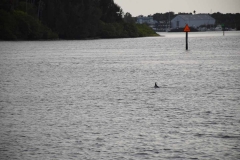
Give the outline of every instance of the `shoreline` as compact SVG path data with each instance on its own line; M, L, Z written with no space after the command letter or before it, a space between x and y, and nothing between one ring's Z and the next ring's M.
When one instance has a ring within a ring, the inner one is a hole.
M35 40L27 39L26 40L24 39L8 40L6 40L0 39L0 42L5 41L9 41L10 43L10 41L14 42L21 41L66 41L70 40L68 41L81 40L96 40L111 39L125 39L138 38L153 37L165 37L159 34L157 32L156 35L145 36L135 37L124 37L108 38L103 38L97 37L93 38L77 39L60 39L62 38L56 39L33 39Z

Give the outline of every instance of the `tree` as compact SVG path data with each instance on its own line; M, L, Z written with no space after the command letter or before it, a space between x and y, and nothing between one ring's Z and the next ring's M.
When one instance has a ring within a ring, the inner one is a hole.
M121 22L123 21L122 18L123 11L122 11L121 7L116 4L115 4L113 0L99 0L99 6L102 11L102 14L101 19L103 22L110 23L117 22Z
M138 37L139 32L130 13L125 14L125 18L126 22L124 22L123 13L121 7L115 4L113 0L70 0L72 1L64 0L0 0L0 12L2 8L5 11L4 16L0 17L0 27L0 33L9 39L30 39L55 38L57 37L55 33L62 39L80 39L100 37L108 38L125 37ZM4 27L9 26L11 27Z
M127 23L135 23L135 21L131 14L128 12L124 15L124 21Z

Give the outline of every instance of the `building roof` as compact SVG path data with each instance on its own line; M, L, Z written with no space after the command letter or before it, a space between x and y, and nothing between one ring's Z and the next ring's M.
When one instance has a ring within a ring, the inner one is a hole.
M206 14L197 14L195 15L177 15L180 17L185 20L216 20L210 16Z

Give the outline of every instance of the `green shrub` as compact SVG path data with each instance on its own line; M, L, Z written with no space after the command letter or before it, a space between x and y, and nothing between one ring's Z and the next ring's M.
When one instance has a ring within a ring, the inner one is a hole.
M5 40L18 40L16 39L24 40L28 40L47 39L55 39L59 38L57 34L52 32L49 28L45 26L37 19L29 15L22 11L15 11L9 12L2 10L0 10L0 39Z
M140 37L153 36L159 36L154 30L145 24L136 24L139 34Z
M144 24L145 25L140 24L126 23L105 23L101 22L101 32L100 34L102 38L124 38L133 37L131 38L138 37L154 36L158 36L158 34L157 34L148 26Z
M129 37L138 37L139 35L138 28L137 30L136 24L130 23L125 23L124 25L124 29L128 34Z
M103 23L101 29L102 27L101 36L103 38L113 38L117 37L117 32L115 27L114 24L110 23Z
M15 35L16 24L15 20L10 13L3 10L0 10L0 39L7 40L15 40L18 38Z
M1 37L0 39L5 40L17 40L17 38L12 32L12 31L7 28L4 28L0 27L0 31Z

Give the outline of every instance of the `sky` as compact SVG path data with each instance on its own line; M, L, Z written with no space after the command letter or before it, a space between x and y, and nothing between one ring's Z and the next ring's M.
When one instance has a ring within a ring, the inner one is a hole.
M196 13L212 13L216 12L227 13L240 13L240 0L114 0L114 2L120 6L123 10L124 14L125 13L129 12L132 16L145 15L143 16L152 15L156 13L163 13L167 12L172 11L176 14L179 12L184 12L189 13L194 11L195 9Z

